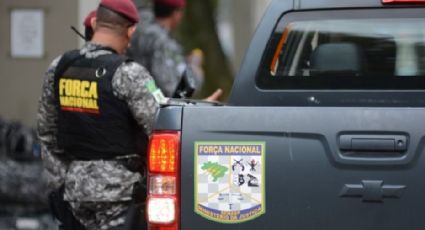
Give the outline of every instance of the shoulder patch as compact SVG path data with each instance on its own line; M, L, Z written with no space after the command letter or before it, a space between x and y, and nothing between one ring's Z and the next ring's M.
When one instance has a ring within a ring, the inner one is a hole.
M147 82L145 86L147 88L148 92L152 94L155 99L157 103L162 104L166 104L167 102L167 98L163 95L162 91L158 88L157 87L154 80L151 80Z

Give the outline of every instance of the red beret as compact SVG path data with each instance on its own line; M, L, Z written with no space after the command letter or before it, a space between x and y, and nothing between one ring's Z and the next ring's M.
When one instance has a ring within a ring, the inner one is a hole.
M100 6L102 6L122 15L127 18L134 23L136 23L140 20L137 8L136 7L132 0L103 0L100 2Z
M184 7L186 4L186 0L155 0L155 4L156 3L163 5L174 7Z
M94 10L90 12L85 19L83 25L88 28L89 28L93 27L91 26L91 22L92 18L95 18L96 16L96 12L97 14L96 10Z

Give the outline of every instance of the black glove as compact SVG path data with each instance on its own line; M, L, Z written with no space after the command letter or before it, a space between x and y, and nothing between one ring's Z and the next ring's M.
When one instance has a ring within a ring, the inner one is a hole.
M192 69L191 68L187 68L183 74L180 82L173 96L173 98L180 98L184 99L191 98L196 88L196 81L195 76Z

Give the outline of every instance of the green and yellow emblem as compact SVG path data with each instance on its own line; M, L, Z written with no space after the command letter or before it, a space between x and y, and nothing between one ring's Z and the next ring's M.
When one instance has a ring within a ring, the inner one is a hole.
M194 183L195 191L195 212L203 217L216 222L229 224L245 222L259 217L265 213L265 142L195 142L195 179Z

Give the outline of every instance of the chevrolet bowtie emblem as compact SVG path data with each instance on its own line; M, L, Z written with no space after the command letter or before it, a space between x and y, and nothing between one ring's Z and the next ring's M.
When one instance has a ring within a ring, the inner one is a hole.
M384 185L384 182L382 181L363 180L360 184L345 184L340 193L340 197L361 197L363 201L378 202L382 202L384 198L400 198L407 186L401 185Z

